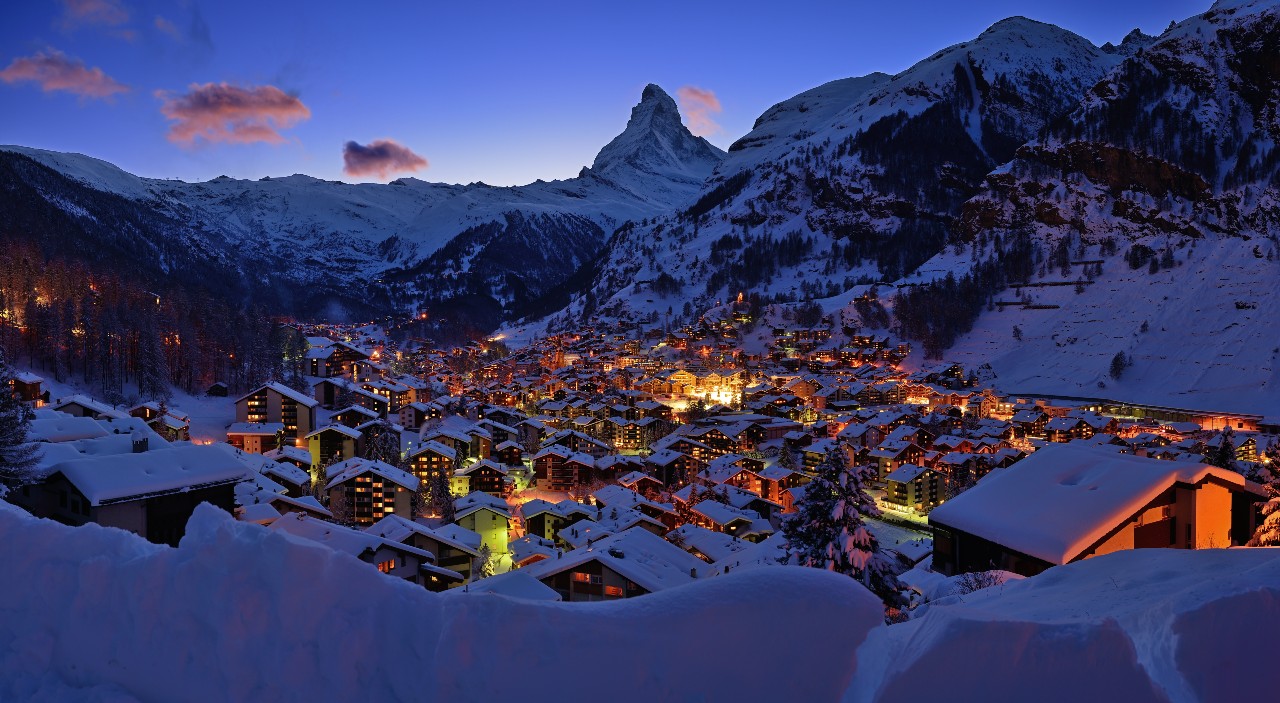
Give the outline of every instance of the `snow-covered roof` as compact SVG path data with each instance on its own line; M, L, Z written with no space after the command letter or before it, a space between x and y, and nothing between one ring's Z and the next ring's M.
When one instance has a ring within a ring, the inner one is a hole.
M573 568L595 559L651 593L692 582L700 570L707 567L705 563L661 538L642 528L634 528L596 540L591 546L573 550L558 559L547 559L522 569L540 580Z
M456 597L460 594L493 594L521 600L550 601L558 601L562 599L558 592L542 583L524 570L514 570L478 580L462 588L455 588L445 592L451 597Z
M80 439L87 439L105 436L109 434L100 423L89 417L78 417L62 413L57 413L57 417L45 418L38 418L31 421L27 437L27 441L38 442L64 442Z
M419 534L474 556L480 544L480 535L456 525L444 525L434 528L415 520L409 520L401 515L387 515L364 530L395 542L407 542L413 534Z
M479 510L487 509L506 517L511 517L509 504L503 499L483 492L474 491L470 494L455 499L454 504L456 510L455 519L459 519Z
M253 391L242 396L235 401L236 403L260 392L265 389L269 389L283 396L288 398L305 407L311 408L316 406L320 403L315 398L308 396L278 382L272 382L259 387Z
M274 436L285 429L284 423L258 423L239 422L230 424L227 428L227 435Z
M184 445L140 453L88 456L54 465L49 472L60 472L95 506L153 495L176 492L192 488L230 483L245 479L250 471L235 455L229 445Z
M687 550L695 550L713 562L720 561L749 548L752 544L729 534L718 532L690 523L673 530L666 535L667 540Z
M269 529L322 544L332 549L358 557L367 551L375 551L384 546L416 555L428 562L435 563L435 557L432 553L364 531L313 518L301 512L287 513L270 524Z
M324 490L328 490L339 484L344 483L367 472L371 473L411 491L416 491L420 480L412 474L401 470L385 462L358 457L354 457L334 464L328 468L327 473L329 478Z
M961 530L1051 563L1062 564L1072 560L1175 483L1196 484L1209 476L1244 489L1246 480L1237 472L1197 463L1163 461L1121 454L1108 447L1066 443L1047 446L1004 470L988 475L971 489L933 509L929 522Z

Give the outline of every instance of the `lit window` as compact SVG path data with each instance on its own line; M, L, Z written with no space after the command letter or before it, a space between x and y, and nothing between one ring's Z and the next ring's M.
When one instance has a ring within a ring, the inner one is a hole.
M605 589L605 594L609 596L616 597L622 597L624 593L622 587L612 586L606 586Z
M573 572L572 577L573 581L581 583L586 583L590 582L591 578L589 574L581 572Z
M395 560L387 560L382 562L378 563L377 567L380 572L385 573L390 573L395 567Z

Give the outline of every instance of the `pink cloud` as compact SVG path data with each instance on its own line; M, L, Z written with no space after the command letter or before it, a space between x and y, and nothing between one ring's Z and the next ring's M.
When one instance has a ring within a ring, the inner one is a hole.
M162 100L161 113L175 123L169 129L168 140L189 146L196 141L236 143L282 143L285 138L279 132L311 117L310 111L299 99L273 86L240 87L223 83L191 84L187 93L177 96L160 90L155 95Z
M177 27L170 21L162 16L157 15L154 20L154 27L158 30L168 35L175 40L181 39L181 34Z
M348 141L343 148L344 172L347 176L358 177L377 176L378 179L385 180L393 173L402 172L414 172L428 167L428 161L392 139L374 141L367 145L361 145L354 141Z
M720 113L722 109L719 100L713 91L693 86L687 85L679 88L677 94L682 110L686 116L687 126L691 133L698 136L708 136L721 130L720 125L714 121L712 115Z
M83 97L108 98L118 93L128 92L129 88L113 79L97 67L89 68L81 61L73 59L58 51L52 49L47 52L37 52L34 56L16 58L0 74L0 79L9 84L28 81L38 83L44 92L64 91Z
M64 7L63 23L64 27L69 29L81 25L94 24L98 25L117 26L125 23L129 18L129 13L115 0L61 0Z

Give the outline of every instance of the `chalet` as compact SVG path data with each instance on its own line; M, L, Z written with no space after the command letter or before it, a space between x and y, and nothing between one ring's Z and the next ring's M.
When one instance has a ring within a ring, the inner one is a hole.
M526 534L553 541L562 527L570 522L558 505L542 499L532 499L520 505L519 510Z
M259 423L237 422L227 426L227 441L230 445L248 453L261 454L278 448L280 438L285 432L285 427L283 423Z
M510 469L515 468L519 469L523 467L523 447L514 441L508 440L496 445L494 448L490 458L492 458Z
M664 485L660 480L649 474L639 470L628 473L618 478L619 485L630 489L642 495L659 492L663 489Z
M1040 407L1022 410L1013 414L1010 420L1018 437L1043 437L1049 417Z
M558 558L561 554L561 550L556 547L554 541L532 534L528 534L509 543L509 547L513 568L520 569L544 560ZM492 579L484 579L488 581Z
M620 533L605 536L591 544L564 554L561 558L544 560L526 567L525 571L558 592L563 600L571 602L614 600L639 596L692 582L705 563L667 541L643 529L631 529Z
M458 490L464 494L475 492L481 492L496 496L506 495L510 486L508 479L506 466L490 459L485 459L457 470L455 482L460 489L464 487L459 482L465 482L465 490Z
M321 544L337 552L346 553L374 566L383 574L414 583L432 591L441 591L463 582L464 577L457 572L437 565L435 555L429 552L399 541L382 537L370 532L346 527L312 518L302 513L292 513L272 522L269 529Z
M28 372L17 372L10 380L14 395L23 403L31 407L40 407L46 398L42 388L44 378Z
M1050 419L1044 426L1045 437L1048 441L1056 443L1064 443L1079 439L1088 439L1094 436L1094 429L1083 418L1067 416Z
M353 405L334 413L329 419L330 424L340 424L352 428L356 428L369 422L381 419L377 413L362 406L357 405Z
M898 442L886 441L870 451L867 455L876 463L879 478L883 480L889 473L906 464L919 463L925 451L913 443L902 441Z
M92 455L53 464L43 482L16 490L11 499L36 515L72 525L79 525L91 522L132 532L152 542L176 546L184 534L188 519L199 503L206 502L231 513L235 505L234 486L247 478L250 471L226 445L184 445L137 453Z
M409 460L412 470L420 480L429 481L435 476L441 474L451 477L455 474L455 465L459 463L458 454L452 447L433 441L426 441L410 454Z
M507 554L510 525L512 517L508 504L501 498L479 492L474 492L454 500L456 524L481 536L481 545L487 546L495 559Z
M567 492L577 485L589 481L595 466L595 458L588 454L575 452L559 444L552 444L541 450L533 459L534 473L538 488L545 490Z
M1057 565L1125 549L1144 548L1202 549L1243 544L1252 536L1255 516L1254 503L1262 499L1261 491L1236 472L1190 462L1167 462L1121 454L1111 448L1070 443L1049 445L1010 467L985 478L974 487L934 509L929 519L934 531L933 568L947 575L998 568L1029 576Z
M359 430L342 425L330 425L307 434L305 438L311 459L311 465L316 466L324 465L336 460L348 459L357 457L363 435Z
M435 530L420 522L398 515L388 515L364 530L383 538L406 544L434 555L436 565L460 574L463 582L470 580L473 561L478 557L479 539L467 540L459 539L460 534L453 525ZM478 535L466 535L471 538Z
M906 464L891 472L885 477L886 487L885 502L898 506L906 510L913 510L919 513L924 513L942 503L945 498L946 478L936 470L913 464Z
M720 562L749 549L753 544L727 534L710 530L693 524L686 524L668 533L665 537L668 541L707 563Z
M342 516L359 524L369 525L389 514L411 517L412 499L418 489L419 479L384 462L361 458L350 458L329 466L327 473L328 481L324 487L329 499L329 508L337 516Z
M398 411L399 423L407 429L414 430L420 429L428 420L441 418L442 410L438 405L421 402L413 402L400 407Z
M236 423L283 423L287 436L300 438L304 437L316 427L316 407L319 403L313 398L298 392L280 383L268 383L236 400Z
M51 409L77 417L86 417L95 419L128 417L128 415L110 406L83 395L75 395L59 400L52 404Z

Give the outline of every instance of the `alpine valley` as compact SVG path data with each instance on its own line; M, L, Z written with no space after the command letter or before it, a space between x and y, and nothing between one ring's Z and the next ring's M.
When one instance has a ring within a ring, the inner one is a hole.
M91 157L12 146L0 148L0 238L38 244L44 253L167 285L178 282L232 301L252 299L289 315L336 318L427 314L444 337L501 333L519 338L572 329L674 325L728 314L733 300L752 307L760 336L782 317L823 322L844 335L881 328L917 341L926 358L944 358L993 374L1004 390L1264 413L1279 411L1280 260L1280 0L1223 0L1154 37L1137 32L1102 47L1061 28L1019 17L998 22L973 40L945 48L895 76L880 73L832 81L775 104L725 153L687 131L673 99L655 85L646 87L625 128L576 178L516 187L438 184L412 178L358 186L302 176L193 183L136 177ZM1118 381L1107 369L1119 351L1133 367Z

